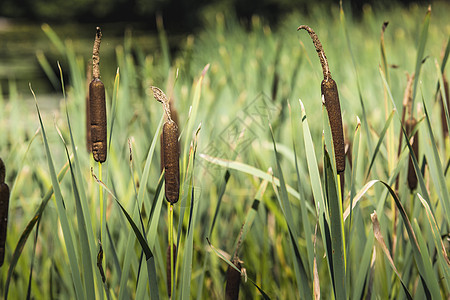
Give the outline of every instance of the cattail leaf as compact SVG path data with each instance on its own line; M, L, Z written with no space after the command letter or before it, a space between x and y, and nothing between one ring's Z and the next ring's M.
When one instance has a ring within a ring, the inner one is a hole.
M322 185L319 172L314 146L311 135L306 114L305 109L300 99L299 101L301 106L302 114L302 123L304 140L306 156L307 160L308 170L310 174L311 186L315 202L316 208L316 215L322 215L322 212L325 212L326 219L329 218L324 199ZM323 235L323 223L321 223L320 226Z
M58 36L54 30L46 23L45 23L43 24L42 24L41 28L55 47L57 48L58 52L63 55L65 54L66 49L63 42Z
M55 90L57 90L59 86L59 82L57 77L54 72L44 53L42 50L37 50L36 53L36 57L41 67L47 76L52 85Z
M417 85L419 81L421 68L423 62L425 49L426 44L428 36L428 30L430 21L431 13L431 5L429 5L426 15L422 24L420 35L419 35L417 55L416 61L415 72L414 71L415 76L413 88L412 101L411 107L412 109L411 114L413 114L414 108L414 103L417 89Z
M199 202L198 193L201 193L195 186L194 176L195 162L195 158L197 151L198 136L201 128L201 122L193 136L189 149L188 162L184 180L185 184L182 192L181 203L182 210L180 210L179 225L182 225L185 215L185 210L189 208L189 213L185 238L183 262L181 269L180 295L181 299L190 298L190 293L192 269L194 238L194 229L197 221L197 217ZM177 241L177 248L180 249L179 242L181 235L181 231L179 227Z
M352 163L353 169L352 167L351 179L350 194L349 215L350 213L349 231L350 233L350 230L352 222L353 199L356 193L356 185L358 166L358 162L359 150L360 146L361 126L360 120L357 116L357 124L354 135L352 153L353 153L352 158L353 162ZM351 235L348 235L348 246L350 243ZM344 213L343 217L345 222L346 217Z
M216 157L210 156L206 154L200 153L199 157L210 163L226 168L235 170L266 180L273 182L276 186L280 186L280 180L276 177L270 175L260 169L254 167L237 161L232 161ZM286 184L286 188L288 193L299 200L300 200L300 196L298 192L290 186Z
M335 295L336 299L346 299L346 288L345 284L346 280L346 263L345 240L342 213L342 200L341 202L336 187L335 176L331 164L330 158L327 152L325 150L325 156L324 167L326 178L326 192L328 203L330 220L331 242L333 257L332 255L334 278Z
M432 231L433 239L437 251L440 269L445 279L444 283L446 284L447 294L450 292L450 261L447 255L447 252L441 238L441 234L434 215L425 199L419 194L417 195L425 209L428 222Z
M424 290L428 290L432 293L433 297L437 299L441 296L435 293L440 291L435 276L428 277L432 272L433 268L430 261L424 260L415 234L411 224L402 204L396 194L388 184L383 181L378 181L386 187L394 200L402 218L408 234L411 246L412 246L414 256L418 269L420 275L423 279L422 283L424 286ZM422 250L427 252L427 249Z
M74 195L76 199L77 211L77 217L80 217L78 212L82 212L82 219L78 219L78 224L82 225L83 234L79 236L83 239L87 237L87 241L81 241L83 248L83 253L87 253L85 258L83 254L83 261L88 256L91 260L90 266L96 266L96 246L92 221L89 212L89 206L87 202L87 198L85 192L84 182L82 175L77 149L74 139L73 133L68 110L63 74L60 64L58 63L60 74L61 87L66 105L65 113L68 126L71 144L72 145L73 165L71 163L69 157L68 162L70 167L72 178L72 182L74 190ZM85 283L88 293L94 293L92 274L92 267L89 268L86 260L84 267L84 272L88 272L88 274L85 278ZM97 280L97 286L100 297L103 297L102 280L100 274L95 272ZM68 156L68 149L63 138L62 140L65 146L66 151ZM94 296L94 294L88 294L88 297Z
M402 125L401 129L406 142L407 147L408 147L416 174L422 194L423 194L425 199L429 202L430 197L423 177L419 167L417 159L414 154L414 151L408 139L408 137L405 128L404 129ZM388 93L390 99L394 107L395 114L396 114L399 121L401 122L401 118L395 106L395 104L391 91L383 73L380 68L380 73L382 80L383 84L384 84Z
M288 228L292 249L292 260L294 263L294 268L296 275L297 285L300 290L299 292L302 297L309 299L312 297L310 288L308 284L309 279L305 269L309 269L307 264L305 268L305 264L298 248L298 244L299 236L295 226L290 203L289 200L286 185L280 163L275 141L273 134L272 128L269 123L271 136L273 144L275 156L277 167L277 171L279 178L280 184L279 186L280 194L276 193L280 207L285 217Z
M188 121L185 127L187 134L193 132L195 122L197 122L196 119L199 107L202 89L203 80L208 70L209 70L210 64L207 64L202 71L200 76L195 85L194 93L193 98L192 105L192 109L190 112L190 116ZM188 145L190 139L186 138L184 147L182 151L185 151L182 158L183 162L182 166L182 170L186 170L188 160L189 149ZM183 182L182 185L183 187Z
M371 220L372 220L374 236L380 245L387 259L400 281L404 291L408 299L413 299L409 291L408 290L406 285L402 279L401 275L397 269L390 253L387 247L380 229L380 225L378 219L376 211L374 211L371 215Z
M30 234L33 230L38 221L41 217L44 210L48 202L53 195L53 187L50 187L43 197L40 205L33 217L28 223L23 232L22 232L12 255L5 282L5 287L4 298L7 299L9 289L9 285L16 266L24 248ZM60 170L57 176L58 182L61 182L67 172L69 167L68 161ZM73 159L72 155L70 159Z
M72 234L70 230L70 226L64 207L62 194L56 174L45 130L42 120L37 101L33 91L30 85L30 88L34 96L37 113L38 115L46 153L47 157L47 161L50 172L53 187L56 200L59 217L66 247L69 258L69 263L71 271L73 281L77 298L84 298L86 297L81 280L81 276L80 271L78 267L78 260L76 255L75 250Z
M151 250L145 237L141 232L136 224L126 210L112 192L108 189L106 185L102 182L93 174L94 178L100 186L108 192L116 202L119 206L122 212L126 218L132 229L146 257L147 267L148 272L149 276L150 291L151 299L158 299L158 289L154 256Z
M113 91L112 100L112 104L110 116L109 136L108 151L111 149L112 137L114 127L117 116L117 100L119 92L120 77L119 68L117 68L117 69L114 81Z
M342 6L342 2L340 2L340 21L342 25L347 45L350 55L355 73L356 81L358 92L358 98L361 106L362 114L362 120L365 133L367 140L369 155L372 155L372 138L369 131L369 127L366 109L364 104L365 102L362 91L356 61L354 54L352 50L350 36L348 32L348 29L345 14Z
M371 158L369 166L365 176L366 180L369 178L370 174L376 158L379 152L380 148L382 144L387 131L395 114L396 110L394 109L390 114L379 136L379 137L378 141Z
M69 164L69 168L71 173L72 185L75 200L76 208L77 221L78 225L80 239L79 241L81 245L83 269L83 275L87 299L94 299L95 295L94 280L92 266L93 266L91 256L91 249L96 247L94 245L90 245L88 237L87 226L85 220L85 215L83 211L81 202L80 198L80 194L75 178L75 176L72 164L70 160L70 156L66 145L64 144Z
M425 147L424 151L427 162L430 169L430 174L433 182L436 188L436 192L443 207L445 212L444 215L446 216L447 224L450 224L450 198L448 190L441 160L438 152L436 140L434 136L429 114L425 102L422 98L423 108L424 108L426 125L430 147ZM417 168L416 170L416 174L419 173Z

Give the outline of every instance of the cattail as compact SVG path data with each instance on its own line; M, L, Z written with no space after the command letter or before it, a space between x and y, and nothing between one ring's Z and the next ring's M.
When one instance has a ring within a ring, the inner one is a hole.
M177 202L179 197L179 163L178 128L175 122L171 120L169 120L164 123L163 130L163 146L164 158L165 180L165 194L167 201L173 204Z
M408 185L411 191L413 191L417 186L417 177L414 168L413 162L411 156L409 160L408 171L408 175L407 177ZM406 130L408 137L409 137L417 123L416 119L415 118L411 118L406 120L405 124ZM418 135L418 131L416 131L411 145L413 150L414 155L417 159L418 155L419 147Z
M166 116L166 120L163 126L161 151L163 152L161 164L164 166L165 174L165 192L166 200L172 204L177 203L179 196L179 154L180 156L178 137L178 125L172 120L169 102L165 94L157 87L152 87L152 89L155 99L163 104L164 109Z
M5 178L5 167L3 162L0 158L0 267L3 265L5 252L5 247L7 232L8 209L9 207L9 197L10 193L8 185L4 182Z
M308 32L312 39L321 63L323 72L323 80L321 83L321 87L322 99L327 109L332 135L335 154L336 166L338 174L345 171L345 151L343 130L339 96L336 82L332 79L327 60L322 46L315 32L307 25L300 25L297 30L305 29Z
M99 77L100 77L99 66L99 51L102 33L98 26L93 49L93 79L89 86L90 116L92 152L95 161L102 163L106 161L107 153L107 129L106 112L105 89L103 84Z
M228 266L226 277L226 281L225 298L227 300L237 300L239 295L239 290L240 280L241 274L237 270L230 266ZM238 258L236 257L235 257L232 262L239 269L241 269L241 265Z
M167 281L168 297L171 298L171 296L172 288L171 290L172 284L172 270L174 270L174 269L171 264L171 247L169 246L168 246L166 255L167 263ZM173 258L173 266L176 266L176 258L177 248L175 242L172 247Z

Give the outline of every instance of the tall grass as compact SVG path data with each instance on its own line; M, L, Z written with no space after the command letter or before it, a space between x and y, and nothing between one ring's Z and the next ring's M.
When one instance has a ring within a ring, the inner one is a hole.
M346 12L334 6L326 18L321 7L313 8L308 16L293 14L273 28L256 16L246 25L220 13L205 19L205 29L197 35L187 37L175 59L168 53L167 38L161 19L158 24L162 52L142 54L138 43L127 33L122 44L116 46L116 61L102 62L117 67L115 80L105 81L108 124L108 156L101 179L85 144L86 66L91 52L73 53L70 40L61 40L56 28L42 27L52 43L69 63L69 78L48 75L53 84L58 77L62 88L60 105L48 110L37 91L35 104L16 92L14 79L9 82L9 96L0 100L0 154L8 171L5 180L11 189L5 261L0 271L0 290L5 298L86 299L156 299L171 294L172 299L224 299L227 273L240 274L240 299L260 298L293 299L320 296L330 298L446 298L450 294L449 229L450 204L448 167L450 154L450 141L440 120L443 106L446 125L450 118L444 101L437 101L437 85L444 99L445 60L448 55L449 25L447 19L448 4L438 3L430 9L419 6L377 13L366 7L360 20L355 20ZM329 121L318 87L322 79L313 45L295 30L300 23L314 27L325 49L334 80L338 82L345 138L351 143L352 155L346 155L342 202ZM165 182L161 174L159 141L164 119L160 105L154 101L151 86L161 86L176 102L180 138L180 191L170 221L164 199ZM414 128L405 128L399 113L407 83L404 72L415 73L412 116L418 121ZM414 169L418 186L410 192L407 182L408 168ZM104 226L101 230L99 188L106 198ZM168 237L173 224L174 251L167 260ZM43 68L49 72L44 52L37 53ZM418 154L414 150L414 139L419 141ZM104 275L100 270L102 252ZM109 43L106 32L102 43Z

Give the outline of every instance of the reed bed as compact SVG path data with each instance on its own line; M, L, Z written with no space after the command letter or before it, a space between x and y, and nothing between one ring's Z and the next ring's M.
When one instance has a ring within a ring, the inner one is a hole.
M367 6L360 20L353 19L343 8L331 7L326 17L321 7L313 8L308 16L293 13L274 28L256 16L244 25L228 14L218 13L205 19L205 30L186 39L173 60L162 20L158 20L160 52L140 53L139 43L128 34L116 48L116 61L101 61L118 68L113 80L104 80L101 96L87 94L85 70L92 49L75 54L70 40L62 40L57 29L44 24L43 31L68 64L69 86L60 68L61 102L54 114L42 109L39 92L30 88L36 105L15 92L15 80L10 80L8 98L0 97L0 154L8 173L0 172L2 204L4 183L10 187L5 257L0 272L0 291L5 299L193 299L306 299L317 298L446 299L450 292L449 229L450 203L450 141L448 135L449 115L447 83L450 26L447 19L448 4L438 2L431 7L396 8L389 12L373 11ZM326 49L328 67L319 72L314 44L296 31L300 22L314 29ZM99 125L91 109L95 98L104 98L104 108L94 110L102 113L101 139L91 128L92 153L86 151L86 107L90 103L90 124ZM327 103L329 97L341 101L334 111ZM331 80L329 69L338 85L318 89ZM176 98L177 122L171 105ZM108 43L107 31L104 27L103 46ZM409 81L405 80L405 72L415 75ZM33 118L18 118L28 111ZM46 60L45 53L39 53L41 63ZM94 71L92 82L100 80ZM324 94L325 106L318 105ZM338 120L339 134L333 128ZM162 101L164 109L152 98Z

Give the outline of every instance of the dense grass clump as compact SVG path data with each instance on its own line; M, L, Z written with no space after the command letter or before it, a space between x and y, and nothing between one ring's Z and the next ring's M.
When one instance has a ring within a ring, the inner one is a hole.
M57 28L42 27L69 67L70 85L66 85L60 69L61 103L55 107L45 107L37 90L35 107L24 96L15 92L15 81L11 79L8 98L0 98L0 154L9 170L4 179L11 187L8 224L4 263L0 270L0 291L5 298L66 299L162 299L221 299L225 298L306 299L315 298L444 299L450 294L449 230L450 226L450 142L447 129L450 122L446 80L450 25L447 19L448 4L438 2L431 8L416 6L384 12L366 7L360 20L354 20L340 8L332 7L327 17L320 8L312 8L308 16L293 14L274 28L255 15L247 25L219 12L205 16L205 29L184 39L179 52L173 57L162 22L158 20L160 52L142 53L138 39L126 34L122 44L112 45L105 34L103 44L115 48L116 60L101 62L118 70L104 79L105 129L101 138L106 160L86 152L86 107L96 96L91 94L87 103L86 67L92 49L74 53L71 42L60 39ZM317 31L327 51L327 66L321 73L314 60L316 48L295 31L299 23L308 24ZM330 99L339 100L333 109L326 101ZM97 135L91 130L94 152ZM31 116L17 122L25 112ZM339 135L333 129L339 120ZM406 82L404 73L413 74ZM163 110L153 97L163 103ZM324 96L325 106L318 105ZM176 120L173 104L176 98Z

